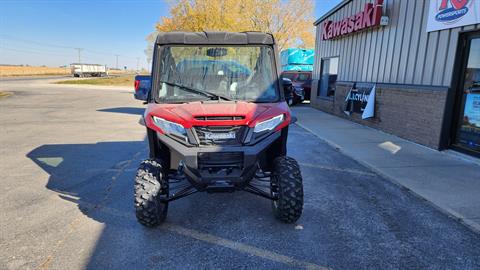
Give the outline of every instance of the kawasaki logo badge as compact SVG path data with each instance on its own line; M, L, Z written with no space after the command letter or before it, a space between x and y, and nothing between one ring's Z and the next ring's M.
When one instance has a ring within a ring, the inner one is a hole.
M235 139L236 138L236 134L234 132L224 133L207 133L209 132L205 133L205 138L211 140L231 139Z

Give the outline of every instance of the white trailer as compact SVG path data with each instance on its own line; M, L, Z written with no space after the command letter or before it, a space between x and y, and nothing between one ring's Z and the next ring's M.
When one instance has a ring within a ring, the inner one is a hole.
M85 77L89 76L96 77L101 77L106 76L108 75L108 71L106 65L96 64L95 64L73 63L71 65L70 63L71 70L71 74L75 77Z

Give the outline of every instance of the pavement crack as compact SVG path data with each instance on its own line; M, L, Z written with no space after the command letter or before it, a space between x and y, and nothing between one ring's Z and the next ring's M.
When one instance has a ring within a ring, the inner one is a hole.
M114 167L116 168L119 167L117 172L111 178L111 180L104 192L104 196L100 202L94 207L94 209L98 209L103 207L108 200L109 198L110 193L118 179L132 163L134 160L138 159L142 152L143 151L138 151L140 152L135 153L131 159L117 163Z

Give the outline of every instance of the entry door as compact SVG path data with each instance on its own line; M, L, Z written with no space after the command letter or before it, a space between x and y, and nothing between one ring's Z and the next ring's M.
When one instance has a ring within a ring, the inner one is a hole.
M459 150L476 156L480 156L480 32L466 36L466 44L463 57L463 67L459 74L459 93L457 106L458 117L456 123L456 131L453 140L453 147Z

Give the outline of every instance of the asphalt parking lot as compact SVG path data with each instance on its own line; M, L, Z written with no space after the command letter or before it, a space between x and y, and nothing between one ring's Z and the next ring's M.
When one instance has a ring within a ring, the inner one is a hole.
M291 126L288 153L300 162L304 179L305 201L304 213L296 225L281 224L273 217L268 200L245 193L219 194L199 194L171 203L166 224L154 229L145 228L136 222L133 209L133 182L136 166L148 155L144 127L137 123L145 105L133 99L131 91L113 88L75 87L47 84L48 79L0 81L0 91L13 92L12 96L0 99L0 269L282 269L480 269L480 236L410 193L377 175L297 126Z

